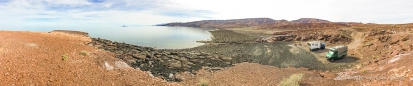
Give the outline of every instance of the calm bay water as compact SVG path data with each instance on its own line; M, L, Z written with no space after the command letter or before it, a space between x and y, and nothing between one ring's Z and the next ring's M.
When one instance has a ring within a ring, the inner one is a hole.
M73 26L67 27L63 26L57 27L49 27L45 26L41 27L18 27L9 27L1 28L1 30L12 30L25 31L48 32L54 30L74 30L86 32L92 37L97 38L101 38L108 39L114 41L123 42L131 44L139 45L140 46L155 47L158 49L172 49L189 48L199 46L203 44L194 42L200 40L206 40L211 38L211 33L207 32L214 29L201 28L181 27L176 27L154 26L136 26L130 27L108 26L102 27L92 26L84 26L80 27Z

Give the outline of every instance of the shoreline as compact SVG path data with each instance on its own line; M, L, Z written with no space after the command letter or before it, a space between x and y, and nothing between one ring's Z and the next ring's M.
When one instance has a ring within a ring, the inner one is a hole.
M302 49L294 42L272 42L274 43L259 42L255 41L260 38L244 34L238 33L232 30L228 30L220 29L221 30L209 31L214 37L209 41L205 41L206 43L200 46L190 48L176 49L158 49L151 47L147 47L124 43L98 38L89 37L87 33L78 31L55 30L47 33L65 33L88 37L92 40L87 45L95 47L97 49L102 49L106 51L113 52L115 56L114 57L121 59L134 68L144 71L150 71L151 74L157 77L159 76L168 81L182 81L178 78L174 77L177 73L187 72L192 73L201 69L207 69L211 71L218 71L234 65L235 64L244 62L257 63L264 65L268 65L281 68L292 67L298 68L301 67L307 68L311 70L319 70L323 71L330 70L335 70L343 67L347 67L348 63L329 64L323 63L314 57L314 54L304 53L308 52ZM296 47L293 52L291 49L295 47Z
M248 35L237 33L231 30L216 30L210 32L215 38L208 42L215 43L213 44L207 44L192 48L178 49L156 49L152 47L146 47L130 44L117 42L99 38L95 38L89 37L92 41L85 45L96 47L94 48L96 49L108 51L114 53L114 57L122 60L132 67L143 71L147 71L156 77L160 77L164 80L178 82L183 80L176 77L177 74L184 73L189 73L194 74L197 70L205 69L212 72L215 71L219 71L231 67L235 64L246 62L253 63L258 63L262 65L267 65L280 68L294 67L297 68L303 67L312 70L318 70L323 71L330 70L334 70L348 66L347 63L325 64L318 61L312 54L306 53L306 51L300 48L297 48L291 52L293 46L301 47L294 42L277 42L269 43L255 42L257 38ZM80 34L74 34L71 32L77 32L75 31L64 31L61 33L70 33L76 35L85 36ZM61 31L51 31L54 33ZM227 37L232 36L234 37Z
M327 64L321 62L311 54L301 48L297 48L294 52L289 50L293 48L291 46L303 47L299 46L293 42L282 42L266 43L256 42L257 38L243 34L237 33L231 30L217 30L215 31L210 31L214 37L209 43L197 47L180 49L157 49L150 47L144 47L130 44L114 42L109 40L97 38L92 38L92 45L99 49L103 49L115 53L116 57L123 60L134 68L138 68L144 71L150 71L155 76L161 76L168 81L182 81L178 78L174 77L177 73L187 72L192 73L201 69L207 69L210 71L218 71L238 63L246 62L263 64L281 68L292 67L298 68L303 67L312 70L319 70L323 71L330 70L336 70L340 68L347 68L349 64L345 63Z

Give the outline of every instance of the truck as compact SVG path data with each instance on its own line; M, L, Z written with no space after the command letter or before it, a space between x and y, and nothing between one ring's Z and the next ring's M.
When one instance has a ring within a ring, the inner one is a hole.
M337 45L339 46L334 46L330 48L329 49L328 53L326 55L327 60L330 60L328 61L333 62L337 59L341 59L345 57L346 57L348 49L347 46L343 45Z
M325 43L320 41L311 41L313 42L308 42L307 44L309 48L310 51L314 51L322 49L325 49Z

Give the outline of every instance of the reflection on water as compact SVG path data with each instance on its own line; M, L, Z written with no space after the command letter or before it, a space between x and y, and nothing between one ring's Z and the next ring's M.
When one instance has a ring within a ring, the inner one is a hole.
M108 39L114 41L123 42L131 44L135 44L141 46L155 47L159 49L163 49L165 48L169 49L174 48L174 49L195 47L203 44L194 42L200 40L205 40L210 39L211 35L208 31L213 29L200 28L182 27L175 27L153 26L141 26L129 27L109 26L105 27L101 26L100 27L96 26L79 27L73 26L68 27L12 27L0 28L6 30L10 30L37 31L46 32L54 30L75 30L79 31L88 32L91 37Z

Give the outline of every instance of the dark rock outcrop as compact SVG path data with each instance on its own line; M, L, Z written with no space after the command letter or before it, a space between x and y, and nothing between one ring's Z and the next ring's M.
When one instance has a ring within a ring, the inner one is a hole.
M200 69L203 67L226 67L231 66L231 58L227 56L197 51L179 51L168 49L160 49L160 50L149 47L145 47L139 46L123 43L113 42L109 40L97 38L92 38L91 44L97 48L106 50L115 53L117 58L119 58L123 60L133 67L138 68L144 71L150 71L153 75L158 76L163 76L163 78L169 81L179 81L179 79L169 77L170 74L174 74L178 72L186 72L184 71L192 72Z

